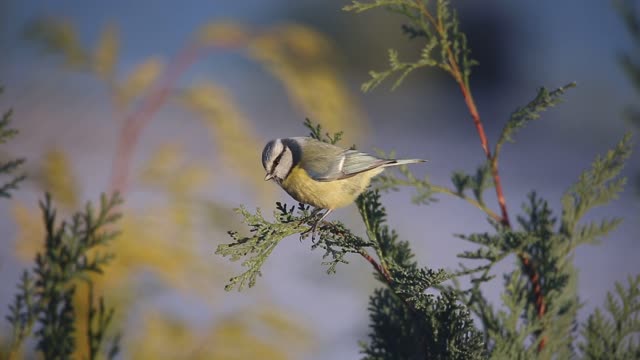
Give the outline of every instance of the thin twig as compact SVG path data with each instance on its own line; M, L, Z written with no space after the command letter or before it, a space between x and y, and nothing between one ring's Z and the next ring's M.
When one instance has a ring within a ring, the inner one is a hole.
M436 185L432 185L432 189L436 192L442 193L454 196L466 201L470 204L481 210L494 220L499 222L502 221L502 217L489 208L485 205L469 197L464 195L445 187Z

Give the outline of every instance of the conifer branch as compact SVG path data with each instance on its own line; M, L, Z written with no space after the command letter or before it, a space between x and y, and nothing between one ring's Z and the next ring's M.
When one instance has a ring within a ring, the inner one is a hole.
M322 248L330 259L328 272L334 272L336 263L344 262L344 254L357 253L373 266L376 277L387 286L372 295L370 305L372 330L369 343L362 346L367 359L432 358L468 359L485 357L487 353L494 358L571 358L574 354L574 322L580 304L577 297L575 272L571 260L571 253L578 244L593 242L616 227L620 219L609 219L578 226L580 218L589 208L606 203L615 197L625 182L618 176L630 150L628 136L604 158L598 158L593 166L563 198L563 215L559 227L547 203L533 191L523 208L524 215L516 217L519 226L511 222L500 178L498 162L502 147L522 126L539 117L539 113L558 103L562 94L575 84L569 84L554 91L540 90L533 101L512 113L492 151L469 85L470 68L476 63L470 59L465 35L459 31L457 16L448 9L449 1L437 0L435 14L427 10L427 1L409 0L373 0L366 3L355 1L345 9L360 12L381 6L408 17L413 23L402 28L412 37L425 37L427 42L419 59L413 62L400 61L398 51L389 50L389 70L371 73L371 79L362 86L365 91L377 86L391 75L400 74L393 87L399 84L411 70L424 66L438 67L451 75L459 86L477 131L487 161L473 174L457 172L452 175L453 188L432 185L427 178L417 179L405 168L399 168L405 179L382 175L377 180L378 190L394 190L400 185L414 186L418 192L413 202L426 203L435 201L434 194L443 193L458 197L485 212L496 232L461 237L480 246L478 250L462 252L461 258L487 261L471 269L461 265L461 270L451 274L426 268L419 268L406 242L398 241L395 233L383 224L386 214L380 203L377 191L363 193L356 201L365 226L368 240L355 237L339 222L323 222L319 227L320 239L311 249ZM295 216L292 208L287 215L286 206L278 205L274 223L262 219L249 225L254 236L240 239L232 232L233 244L220 245L218 252L235 260L249 256L242 264L250 268L240 276L251 285L267 253L260 250L277 243L282 229L302 231L310 227L313 215L301 203ZM511 255L516 255L521 266L506 275L503 302L508 311L494 309L480 291L480 285L494 277L488 274L495 264ZM465 307L456 307L456 299L462 300L484 323L485 345L470 321ZM470 275L473 286L468 290L441 284L446 280L459 275ZM484 202L483 191L493 186L501 212L492 212ZM312 136L332 143L336 141L307 121ZM469 334L459 341L465 351L459 351L452 334ZM437 298L426 292L432 287L442 292ZM255 214L244 214L245 219L251 219ZM377 252L375 259L368 248Z
M423 179L419 179L405 166L400 166L399 170L403 178L384 173L376 177L373 181L377 189L383 191L397 191L400 186L404 186L413 187L418 193L412 197L413 204L428 204L437 200L434 196L436 194L444 194L456 197L463 200L482 211L491 219L499 222L501 219L500 215L496 213L485 204L482 198L482 192L489 184L485 183L486 179L480 179L481 174L480 171L474 176L458 173L454 174L452 178L454 189L431 183L427 175ZM464 193L468 189L472 190L475 199ZM383 157L387 157L384 153L380 152ZM388 156L393 158L393 154ZM477 182L481 180L484 182Z
M534 99L525 106L517 109L511 114L510 118L505 125L496 143L493 158L498 158L501 152L502 146L507 142L514 142L513 135L521 128L529 122L540 118L540 113L556 105L562 101L561 97L567 90L576 86L576 83L571 83L551 91L547 90L545 87L540 88Z
M0 160L0 176L11 176L6 182L0 181L0 198L10 198L11 196L10 192L17 189L20 182L24 181L26 178L26 174L15 175L15 172L24 164L25 160L24 158L20 158L16 159L11 159L6 161ZM4 144L16 135L17 135L19 131L10 127L13 113L11 109L7 110L0 118L0 144ZM0 88L0 95L3 93L4 89L1 85Z
M35 292L35 282L33 277L29 272L24 271L18 284L18 293L15 297L13 303L9 305L9 314L6 318L13 324L11 342L9 346L8 359L14 358L18 356L21 345L31 332L36 319L36 304L34 304ZM0 176L8 175L12 177L5 183L0 183L0 198L11 198L11 191L18 188L18 184L26 178L24 174L16 176L14 173L26 160L19 158L0 163ZM10 109L4 113L0 119L0 144L4 144L18 134L18 130L11 128L12 110ZM4 88L0 85L0 94L4 93Z
M497 221L503 226L511 230L512 226L499 170L499 156L501 147L519 127L538 117L538 113L557 103L561 94L574 83L550 92L542 89L534 101L513 113L496 145L496 149L492 152L487 135L470 87L470 80L471 69L476 63L470 56L466 35L460 31L457 14L449 9L450 5L448 0L436 0L435 12L431 11L424 0L398 0L396 1L375 1L368 3L354 2L344 9L360 12L379 7L383 7L407 16L419 30L409 26L413 34L419 34L427 39L427 44L420 60L414 63L399 62L397 52L390 51L390 70L381 73L371 72L372 79L362 87L366 90L381 83L391 72L412 69L418 66L435 66L450 74L458 85L477 132L487 163L487 170L490 174L500 210L500 215L496 214L485 205L481 197L483 188L481 183L471 184L471 177L467 175L458 176L454 175L453 181L457 191L453 192L448 189L429 184L428 180L416 181L405 174L407 184L415 186L419 194L416 198L423 203L433 201L432 195L437 192L445 193L459 197L485 212L493 221ZM535 299L536 314L540 320L544 317L547 309L539 272L530 254L518 250L517 255L531 286L531 291ZM390 181L383 176L382 181L383 188L391 188L403 182L396 180ZM475 200L464 195L464 190L468 186L474 190ZM434 59L431 52L438 47L440 51L439 58ZM540 341L539 352L544 348L545 338ZM404 73L394 85L395 88L404 77ZM407 31L406 25L402 28Z
M92 282L88 282L88 303L89 305L87 317L87 341L89 345L89 360L95 360L100 358L99 354L102 348L105 339L106 331L112 321L115 310L115 308L106 308L104 296L100 296L98 300L98 308L94 304L94 287ZM116 353L115 354L112 349L108 354L110 359L114 357Z
M615 293L608 292L604 307L609 316L604 315L600 309L596 309L594 313L589 316L587 323L582 326L581 333L585 339L578 345L585 359L593 360L606 358L614 360L633 359L640 359L640 344L638 344L637 337L640 332L640 275L628 278L626 288L622 283L616 282L615 287Z
M241 207L236 211L243 216L245 222L250 228L252 235L245 237L241 237L234 231L228 232L234 242L219 245L215 253L227 257L234 261L247 257L242 264L246 269L242 274L232 277L224 289L229 291L235 288L239 291L246 287L253 287L261 273L261 268L278 243L288 236L299 234L302 241L310 237L309 231L318 218L319 214L311 211L309 206L300 203L296 206L289 207L285 204L277 203L274 215L276 221L270 222L264 218L259 209L254 214ZM337 263L348 263L344 258L346 254L353 253L358 254L370 263L383 280L390 286L394 283L388 268L384 264L384 255L376 244L377 238L368 224L367 228L372 237L368 242L353 234L338 221L331 222L323 221L316 229L316 242L312 244L311 249L321 248L325 251L324 258L330 258L322 264L328 266L327 273L335 273ZM364 199L370 197L365 193L359 202L360 211L370 203ZM374 248L379 256L380 262L376 261L365 249ZM377 195L373 195L373 199L378 199ZM371 211L380 211L377 207Z
M500 221L500 215L499 215L489 208L483 203L473 199L465 195L443 186L433 185L433 191L454 196L466 201L470 204L486 213L491 219L496 221Z
M506 201L499 172L498 157L492 154L489 146L489 142L479 113L470 89L469 81L469 77L462 73L456 57L448 42L443 42L443 46L446 50L449 66L449 72L459 86L465 102L472 119L480 140L481 146L490 165L491 174L493 179L496 195L501 213L501 221L503 225L510 228L511 224L507 208ZM531 284L533 293L535 297L536 310L539 318L544 316L546 308L544 296L540 282L539 275L533 263L528 255L522 252L518 256L523 266ZM441 38L447 38L447 31L444 27L440 15L436 21L422 0L416 0L420 7L421 11L437 31ZM444 1L438 1L439 16L443 8L449 5ZM542 338L539 344L539 352L544 348L546 339Z
M13 339L9 354L9 359L15 358L20 353L20 349L26 338L32 334L34 327L37 340L37 349L46 359L70 358L76 349L76 336L75 319L78 315L73 303L73 297L77 290L77 280L85 280L89 285L89 297L93 298L90 273L100 274L113 257L112 253L99 253L98 249L105 246L117 236L118 232L108 229L121 216L113 210L122 203L117 193L110 198L102 195L97 213L89 202L83 211L73 215L69 221L59 222L49 194L40 204L44 219L46 234L43 250L37 253L34 268L23 273L14 302L9 306L10 314L7 318L13 328ZM101 298L98 310L90 300L88 318L89 326L87 336L90 350L90 359L95 359L103 341L106 329L113 315L113 309L107 310ZM94 316L98 314L98 323L94 325Z
M451 276L444 271L418 267L412 259L413 255L410 250L407 242L397 240L397 235L383 224L386 214L380 202L380 194L376 191L367 191L358 198L357 205L364 221L369 240L368 242L354 235L339 222L322 222L316 229L316 243L312 244L311 249L321 248L325 251L324 258L330 258L322 264L328 265L327 273L334 273L337 263L346 263L344 256L350 253L358 254L371 264L379 281L384 283L392 302L396 302L406 314L411 314L412 321L422 324L430 318L434 316L433 312L444 311L442 319L432 319L433 323L422 333L415 334L425 343L438 341L429 338L432 334L443 341L453 341L450 345L440 344L432 348L428 346L415 350L422 354L436 352L446 354L454 354L459 351L463 354L477 354L480 346L479 338L465 310L447 293L435 301L433 295L425 293L428 289L434 288ZM259 211L251 213L241 208L239 211L250 228L251 236L241 237L235 232L230 232L233 242L217 246L216 253L229 258L233 261L241 260L245 272L231 278L225 288L228 292L235 288L241 291L245 286L252 287L261 273L262 265L278 243L288 236L299 234L301 240L309 239L308 231L319 215L311 212L308 206L301 204L291 207L278 203L274 213L275 221L266 221ZM466 331L447 333L441 331L455 323ZM373 248L378 256L378 261L368 253L367 248ZM446 308L440 301L449 303ZM474 350L465 347L471 346Z
M627 179L619 176L625 162L631 154L631 134L629 131L614 149L610 150L603 156L598 156L589 170L583 172L576 183L565 193L562 199L563 212L560 232L566 236L575 239L577 243L586 242L594 238L594 231L599 231L610 226L606 222L600 227L588 227L580 226L579 222L590 209L605 204L619 195Z

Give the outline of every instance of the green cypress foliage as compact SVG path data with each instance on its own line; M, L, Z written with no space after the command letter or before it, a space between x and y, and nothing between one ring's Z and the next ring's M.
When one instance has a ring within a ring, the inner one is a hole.
M115 357L119 350L118 337L113 338L110 347L105 352L106 332L115 310L106 306L103 296L95 299L91 277L91 273L100 274L115 254L104 251L95 251L105 247L118 233L111 228L120 216L115 210L121 203L119 196L101 197L99 210L96 212L89 202L83 212L77 212L67 221L59 221L50 197L47 193L40 205L45 226L44 248L37 253L33 269L22 272L13 302L9 306L9 313L6 317L12 328L11 344L5 358L10 359L16 358L21 354L23 342L33 334L37 340L36 349L45 359L71 359L78 341L87 341L90 350L89 359L95 359L104 354L110 359ZM25 160L18 159L0 163L0 175L12 176L9 181L0 186L0 197L10 197L9 191L14 190L25 175L16 176L12 174ZM78 289L78 282L86 283L88 290L89 314L78 314L73 305L73 298ZM0 145L17 134L17 130L9 128L11 111L7 111L0 121ZM87 334L78 334L75 327L76 320L85 316L87 320Z
M105 251L94 251L101 249L117 236L117 232L110 228L120 216L114 209L122 202L116 194L110 198L102 195L99 210L95 211L91 204L87 204L84 210L73 215L69 221L58 221L56 211L51 201L49 194L40 204L45 224L46 235L43 249L36 255L35 264L31 271L25 270L18 285L18 291L9 307L10 312L7 318L13 329L13 337L9 357L17 356L25 339L34 333L37 341L36 349L47 359L71 359L78 341L88 341L91 359L95 359L105 353L112 359L117 354L119 345L116 337L108 350L104 351L107 329L115 311L107 307L102 296L95 300L90 274L101 274L114 255ZM88 300L90 307L88 314L78 314L73 305L73 298L78 289L79 281L88 287ZM87 321L87 334L78 334L75 327L77 319L86 317Z
M640 347L637 336L640 331L640 274L635 277L628 277L626 288L622 283L615 283L615 295L611 292L606 295L605 310L609 316L604 315L602 310L598 309L589 317L587 323L582 326L581 330L584 340L578 345L584 359L607 359L616 360L640 358Z
M26 176L24 174L18 175L14 174L25 161L23 158L6 160L0 159L0 198L10 198L10 191L17 189L19 183L24 180ZM18 130L11 128L10 127L12 116L12 110L5 111L0 119L0 145L6 143L18 133ZM0 85L0 96L3 92L3 89Z
M398 176L387 172L377 178L373 190L364 193L355 201L366 228L366 238L357 237L339 221L326 221L318 226L318 239L310 248L324 250L329 273L335 273L347 253L359 254L373 266L375 276L384 285L370 296L370 331L368 341L361 344L364 359L533 359L608 358L607 354L627 359L639 357L635 338L638 334L637 280L630 280L629 290L617 285L618 303L610 296L606 306L612 317L606 320L598 310L578 332L577 312L582 304L577 295L577 271L573 264L573 253L579 245L597 243L621 222L618 218L584 221L591 208L608 204L622 191L625 181L620 173L631 152L631 136L627 135L611 150L596 160L563 195L561 214L555 214L549 202L534 190L530 192L519 213L512 220L503 194L498 165L505 143L514 141L514 134L543 112L561 102L563 93L576 85L572 83L553 90L540 89L532 101L512 113L492 149L470 89L471 68L475 65L465 35L460 29L457 13L446 0L374 0L352 2L345 10L359 12L382 8L404 17L409 22L401 28L409 38L425 43L418 59L404 61L396 50L389 50L389 68L372 72L362 89L367 92L395 76L392 88L399 86L405 77L419 68L435 68L447 72L459 86L479 137L486 160L472 172L459 171L452 174L450 186L432 183L428 177L416 178L407 167L400 167ZM448 271L421 266L415 262L409 242L400 240L397 232L387 227L380 193L408 186L415 189L413 203L428 205L437 201L439 196L446 195L461 199L480 210L492 227L492 231L457 235L472 247L458 255L463 261L457 270ZM319 214L305 205L289 206L277 203L273 221L264 218L259 209L252 213L243 207L238 210L250 229L249 237L230 231L231 243L218 246L217 253L234 261L241 260L245 270L241 275L231 278L226 290L253 286L267 257L282 238L299 234L302 241ZM503 289L499 305L488 301L484 284L496 277L495 265L508 259L515 259L514 267L502 274ZM342 135L331 136L307 121L311 136L334 144ZM486 202L483 195L486 189L496 191L498 210Z

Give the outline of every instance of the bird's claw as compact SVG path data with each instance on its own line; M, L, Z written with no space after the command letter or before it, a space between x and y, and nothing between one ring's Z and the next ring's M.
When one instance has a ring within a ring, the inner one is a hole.
M314 222L310 229L307 230L301 233L300 241L302 241L303 236L311 232L311 239L313 244L315 244L315 237L317 228L319 223L320 223L333 211L332 209L328 209L319 219ZM305 222L312 217L314 217L323 209L314 209L314 210L310 216L301 220L301 223Z
M315 243L315 239L317 227L319 221L317 221L308 229L301 233L300 241L302 241L303 237L308 234L311 233L311 240L314 245Z

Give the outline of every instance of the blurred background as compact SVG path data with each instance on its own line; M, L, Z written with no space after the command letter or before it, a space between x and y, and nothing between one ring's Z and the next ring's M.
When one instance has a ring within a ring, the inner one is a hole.
M387 68L387 48L396 48L404 59L417 57L422 43L402 35L403 18L380 10L360 15L340 11L347 2L302 0L190 1L176 2L160 0L69 1L0 0L0 83L6 88L0 99L0 112L14 108L14 125L21 133L2 148L1 157L27 157L28 179L10 201L0 201L0 314L4 318L20 272L29 265L42 240L43 231L37 202L48 189L63 214L69 214L106 191L119 190L124 196L122 235L112 246L117 255L104 277L96 277L100 290L116 308L117 327L123 330L123 358L264 359L358 359L358 341L367 339L367 296L376 285L368 265L355 256L334 275L326 276L320 253L294 238L283 241L267 261L257 285L240 293L223 291L226 280L241 268L213 254L218 244L229 241L226 230L245 230L232 209L242 204L270 215L277 199L293 203L275 184L264 182L260 156L263 144L272 138L307 134L302 122L306 116L330 130L345 130L345 147L355 143L360 150L395 150L398 157L424 157L430 162L412 168L419 177L428 174L435 184L448 185L452 170L474 171L485 157L455 82L433 69L415 71L395 92L386 84L368 94L359 92L370 71ZM595 0L454 2L478 65L470 82L489 136L493 143L511 112L531 100L540 86L554 88L575 80L579 86L568 93L565 101L517 135L517 143L506 146L500 165L510 213L517 214L528 192L535 189L558 210L561 195L597 155L612 147L630 126L621 113L639 98L618 63L618 55L632 50L631 40L612 2ZM410 205L411 188L383 195L391 226L412 243L422 266L453 268L459 263L456 254L470 246L452 235L490 230L480 211L457 199L445 198L427 208ZM639 272L640 197L632 183L618 201L593 213L593 217L625 217L625 221L601 246L580 248L574 256L580 272L579 293L585 304L581 318L600 305L614 283ZM331 216L363 231L353 205ZM640 170L637 152L624 172L633 178ZM499 301L500 282L488 285L489 298ZM10 329L5 321L0 328L0 339L8 339ZM515 258L501 264L503 270L513 266ZM490 191L486 202L497 208Z

